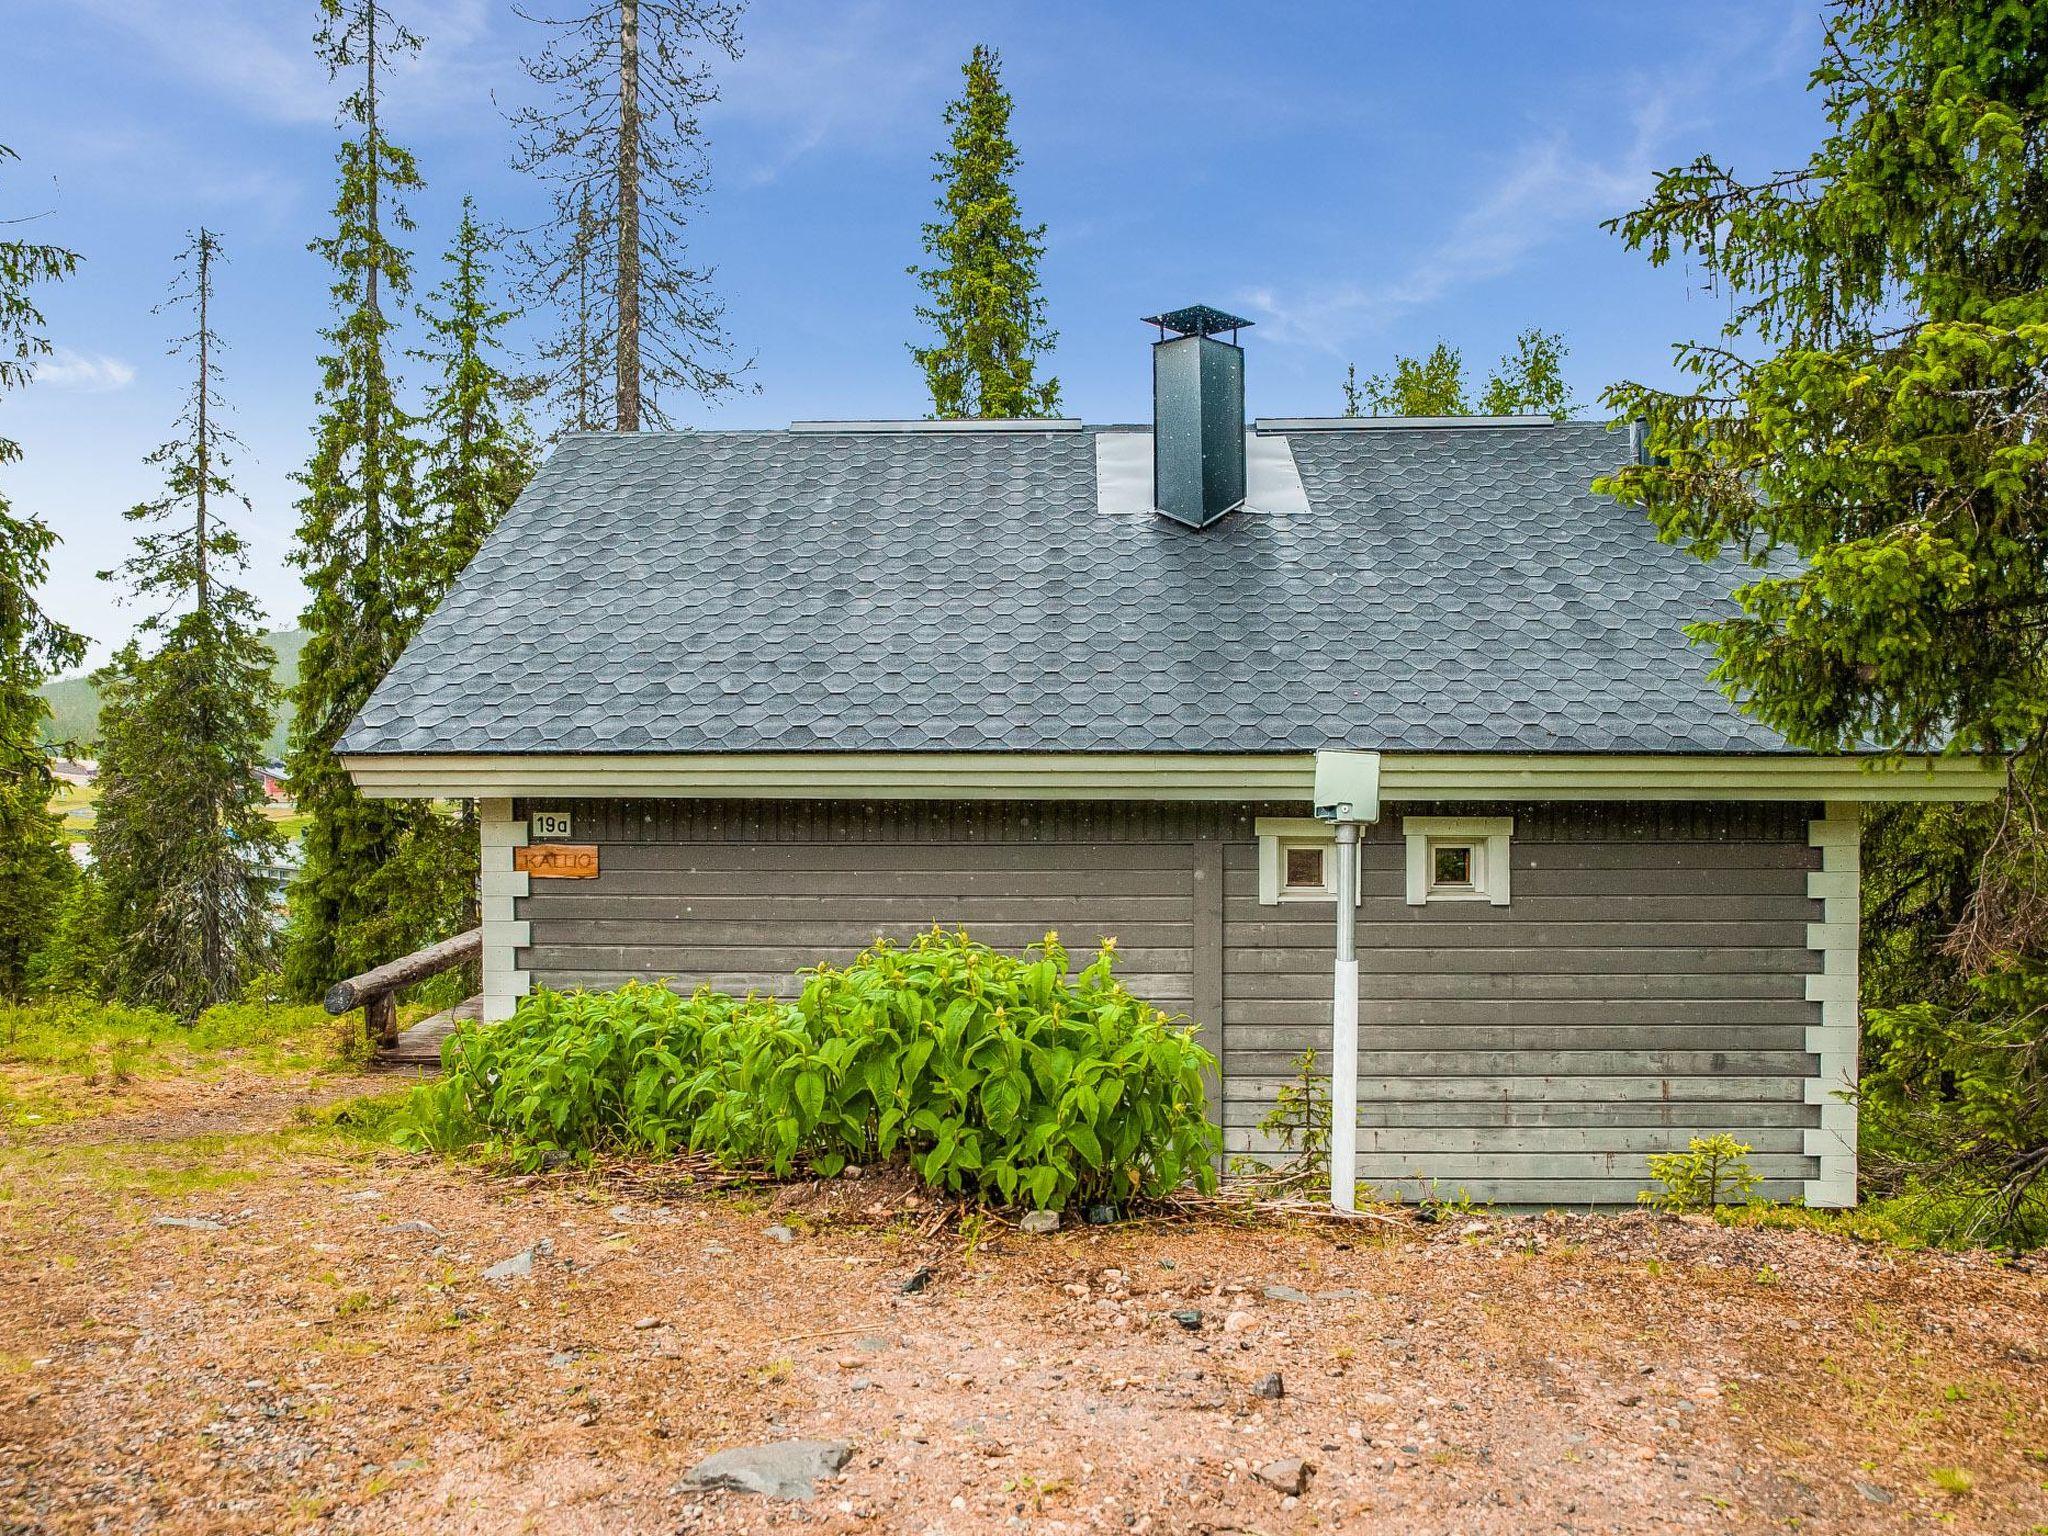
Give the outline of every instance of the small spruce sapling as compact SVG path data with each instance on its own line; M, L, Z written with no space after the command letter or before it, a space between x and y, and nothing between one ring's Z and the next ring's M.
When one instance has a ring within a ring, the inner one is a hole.
M1665 1186L1661 1191L1640 1191L1638 1202L1659 1210L1674 1213L1710 1212L1724 1205L1747 1203L1762 1180L1746 1161L1751 1148L1725 1133L1705 1138L1690 1138L1687 1151L1651 1155L1648 1160L1651 1177Z

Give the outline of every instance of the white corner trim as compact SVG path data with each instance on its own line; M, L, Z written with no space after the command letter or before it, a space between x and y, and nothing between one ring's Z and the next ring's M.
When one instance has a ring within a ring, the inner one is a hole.
M1806 1050L1819 1058L1816 1075L1806 1081L1805 1101L1820 1107L1820 1126L1805 1131L1803 1151L1819 1160L1819 1176L1804 1182L1804 1199L1810 1207L1853 1207L1857 1198L1858 1111L1853 1099L1843 1096L1857 1087L1860 900L1860 822L1856 803L1829 802L1823 818L1809 822L1809 845L1821 851L1821 868L1808 875L1808 896L1823 902L1822 921L1807 926L1807 945L1822 955L1822 970L1807 977L1806 998L1821 1005L1821 1023L1807 1027Z
M1496 906L1510 905L1510 846L1514 828L1514 817L1453 817L1413 816L1401 818L1405 847L1405 900L1407 905L1423 905L1432 900L1482 900ZM1432 839L1468 840L1485 843L1481 888L1470 893L1430 895L1431 874L1429 846Z
M530 875L513 868L513 849L528 843L527 823L514 819L511 798L488 798L478 801L481 873L482 941L482 1021L495 1022L511 1017L519 999L531 992L531 973L517 968L517 951L531 943L530 923L515 919L515 900L529 894Z

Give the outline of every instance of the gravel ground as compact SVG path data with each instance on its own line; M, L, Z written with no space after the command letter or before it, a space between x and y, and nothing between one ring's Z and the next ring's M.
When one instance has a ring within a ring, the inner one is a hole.
M1728 1229L1643 1216L1457 1217L1427 1226L1173 1220L1025 1236L998 1223L938 1226L906 1187L872 1176L763 1192L648 1198L629 1183L495 1178L290 1125L296 1107L334 1097L333 1078L293 1085L227 1074L187 1106L162 1085L116 1114L0 1144L0 1531L827 1532L1713 1531L2048 1531L2048 1279L1980 1256L1910 1255L1803 1230ZM805 1501L691 1489L684 1474L714 1450L801 1438L848 1444L852 1456Z

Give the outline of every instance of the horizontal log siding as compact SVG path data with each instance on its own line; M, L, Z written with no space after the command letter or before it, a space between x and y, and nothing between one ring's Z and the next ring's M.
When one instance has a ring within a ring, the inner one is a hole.
M1804 1099L1817 1062L1804 1048L1820 1006L1806 1000L1806 978L1820 966L1805 929L1822 915L1805 879L1819 860L1807 843L1808 805L1614 806L1393 806L1362 842L1359 1177L1388 1196L1455 1195L1512 1204L1629 1202L1648 1183L1647 1154L1683 1148L1689 1137L1729 1130L1750 1144L1765 1194L1789 1199L1818 1170L1802 1139L1821 1113ZM1226 1136L1233 1151L1271 1151L1256 1128L1304 1047L1327 1062L1333 913L1329 905L1259 905L1256 844L1236 837L1224 845ZM1403 901L1403 814L1501 814L1514 813L1512 904L1442 903L1411 907Z
M1135 804L1039 806L766 802L570 802L575 841L599 846L600 875L595 879L535 881L517 914L531 923L532 946L519 959L541 985L608 989L630 979L662 979L684 992L699 985L792 996L798 969L826 960L845 962L880 935L901 942L933 924L964 925L977 939L1015 951L1055 930L1082 965L1103 936L1118 939L1119 973L1134 990L1173 1012L1193 1013L1196 993L1194 861L1198 836L1213 839L1225 813L1213 808Z
M1361 1178L1413 1199L1420 1168L1442 1192L1512 1203L1627 1202L1647 1183L1646 1155L1724 1129L1749 1141L1770 1195L1793 1196L1816 1169L1801 1140L1820 1115L1803 1087L1816 1069L1804 1033L1820 1016L1805 987L1820 962L1804 931L1821 913L1807 886L1807 806L1416 806L1395 807L1366 835L1361 920ZM1259 906L1254 818L1293 808L1205 805L549 801L575 815L574 841L600 846L599 878L537 882L516 907L533 940L517 959L543 986L608 988L633 977L788 995L799 967L850 957L879 934L901 940L930 923L964 924L983 941L1017 949L1053 928L1079 957L1105 935L1119 939L1119 974L1140 994L1196 1018L1225 1065L1221 1112L1232 1151L1269 1149L1255 1129L1305 1046L1327 1061L1332 920L1328 905ZM1402 814L1496 814L1516 814L1512 905L1403 903ZM1201 882L1221 869L1220 923Z

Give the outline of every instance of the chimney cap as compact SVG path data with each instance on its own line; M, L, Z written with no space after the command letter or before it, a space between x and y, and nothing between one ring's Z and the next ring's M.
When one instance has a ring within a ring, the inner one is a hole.
M1168 329L1182 336L1212 336L1226 330L1231 332L1234 345L1237 331L1250 327L1255 323L1205 305L1198 304L1143 318L1143 323L1159 326L1163 338Z

